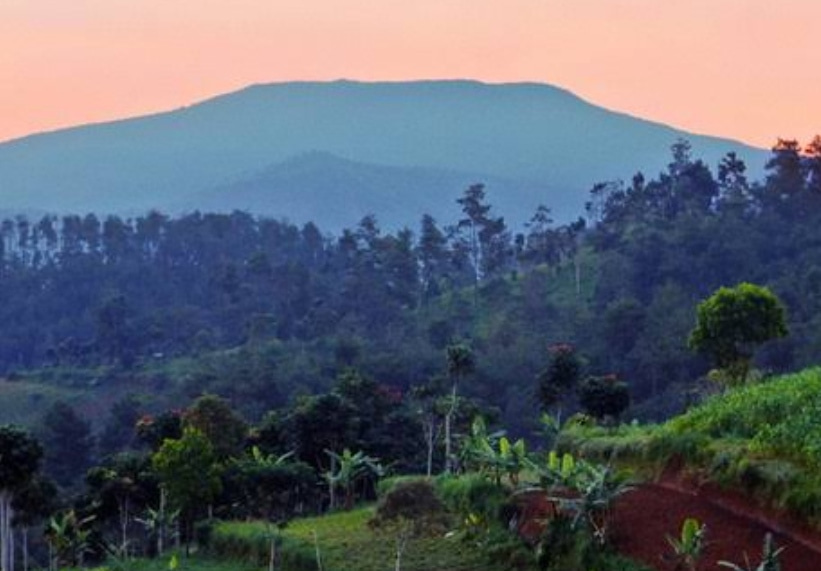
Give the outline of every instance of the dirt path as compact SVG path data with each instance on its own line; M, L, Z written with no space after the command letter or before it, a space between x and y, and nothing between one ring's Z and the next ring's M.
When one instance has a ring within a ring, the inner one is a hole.
M772 520L770 514L758 517L748 505L743 505L730 493L724 502L716 491L688 490L669 484L644 484L620 498L615 508L613 541L619 551L658 570L672 570L673 566L662 558L662 554L671 552L666 536L677 536L684 518L693 517L707 525L707 548L699 569L704 571L720 569L715 562L723 559L743 565L745 552L753 563L758 563L765 534L769 531L781 531L773 534L776 545L785 547L781 557L782 571L821 571L821 539L818 534L810 535L806 529L791 530L789 523Z

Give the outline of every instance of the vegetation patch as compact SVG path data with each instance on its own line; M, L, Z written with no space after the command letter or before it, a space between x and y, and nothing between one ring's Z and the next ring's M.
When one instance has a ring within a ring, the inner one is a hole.
M322 568L331 571L381 571L393 567L395 556L394 540L368 524L376 513L374 507L365 507L350 511L333 513L325 516L294 520L282 532L283 540L281 549L284 561L293 561L296 566L286 567L289 571L305 569L315 570L317 553L322 562ZM406 571L433 571L441 569L456 571L500 571L475 547L454 537L434 536L416 538L404 554L402 568ZM262 522L225 522L217 524L213 531L210 549L213 555L260 563L267 561L270 529Z

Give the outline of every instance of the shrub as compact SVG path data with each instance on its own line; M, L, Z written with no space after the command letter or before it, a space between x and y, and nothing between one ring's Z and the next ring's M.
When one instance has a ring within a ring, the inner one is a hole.
M629 391L626 383L617 380L614 375L597 377L589 377L583 381L579 388L579 397L580 403L587 413L600 420L610 417L617 419L627 408L630 402Z
M468 474L457 477L451 476L442 476L436 480L436 488L447 509L463 518L467 517L473 514L492 521L498 520L505 506L508 502L508 494L502 486L496 484L479 474Z

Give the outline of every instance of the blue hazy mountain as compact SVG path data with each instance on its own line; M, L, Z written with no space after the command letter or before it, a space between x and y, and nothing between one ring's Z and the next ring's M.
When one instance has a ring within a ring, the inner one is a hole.
M435 81L384 83L338 82L261 84L170 112L34 135L0 144L0 207L9 210L132 212L155 208L175 212L197 209L226 210L238 208L303 222L311 219L332 230L354 223L365 214L374 212L386 227L415 223L426 210L444 222L455 215L454 201L468 183L486 182L490 201L512 222L521 224L540 202L550 206L561 220L581 213L587 190L596 182L617 178L628 179L638 169L653 176L669 162L669 147L679 136L689 139L696 155L714 166L723 154L733 150L746 160L753 175L760 172L767 155L762 151L731 140L695 135L592 105L565 90L542 84L486 84L468 81Z
M322 228L338 229L341 225L351 225L368 213L377 213L382 225L394 227L415 226L423 213L435 213L442 222L454 221L461 215L456 201L462 190L479 181L487 185L496 210L512 220L526 220L534 213L526 197L547 196L547 191L538 185L495 176L433 168L387 166L350 161L329 153L315 151L296 156L265 169L254 175L187 198L173 207L171 211L189 211L195 209L218 212L237 209L300 221L319 220Z

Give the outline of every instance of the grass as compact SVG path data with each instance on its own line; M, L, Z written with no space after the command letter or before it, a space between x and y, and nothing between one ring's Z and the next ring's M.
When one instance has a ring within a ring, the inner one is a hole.
M814 368L734 389L711 399L662 425L626 426L610 429L596 427L572 426L562 435L561 446L585 457L615 462L656 474L672 463L718 483L742 490L762 503L789 510L794 514L821 528L821 368Z
M311 558L311 569L315 569L314 550L315 540L319 547L325 571L382 571L393 567L394 557L395 536L370 529L368 522L373 514L373 507L365 507L346 512L338 512L324 516L300 519L291 523L284 531L285 549L298 549ZM501 567L496 567L489 563L477 548L454 537L431 536L412 540L403 557L403 569L407 571L503 571ZM258 522L229 522L219 524L215 530L213 541L217 544L228 536L257 543L267 532L264 525ZM267 547L260 545L265 550L257 555L267 554ZM290 571L286 565L285 571Z
M74 405L82 399L82 392L77 390L21 380L17 381L8 381L0 380L0 417L3 423L11 423L31 427L38 421L45 410L55 402L61 400Z
M224 561L196 556L188 558L180 555L176 559L176 571L261 571L262 567L235 561ZM172 571L172 561L173 555L167 555L156 559L136 559L126 562L115 562L90 570L93 571Z

